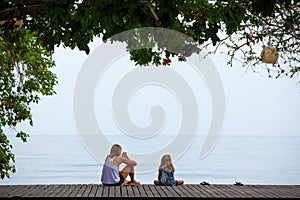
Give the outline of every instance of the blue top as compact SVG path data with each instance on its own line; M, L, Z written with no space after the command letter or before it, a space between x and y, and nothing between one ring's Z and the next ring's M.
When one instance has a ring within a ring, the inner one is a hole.
M160 179L159 181L160 185L171 186L175 186L179 183L175 180L174 176L174 172L172 169L172 171L168 171L167 172L166 167L162 167L162 169Z
M118 166L113 165L113 161L114 157L112 158L108 157L105 162L103 166L101 180L103 184L115 184L119 182L120 181L119 168Z

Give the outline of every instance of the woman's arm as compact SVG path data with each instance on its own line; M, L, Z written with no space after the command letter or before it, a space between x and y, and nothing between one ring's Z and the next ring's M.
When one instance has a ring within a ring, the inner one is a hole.
M136 163L135 161L131 159L126 155L127 156L122 157L121 155L120 158L120 163L124 163L131 166L136 166L137 165L137 161Z

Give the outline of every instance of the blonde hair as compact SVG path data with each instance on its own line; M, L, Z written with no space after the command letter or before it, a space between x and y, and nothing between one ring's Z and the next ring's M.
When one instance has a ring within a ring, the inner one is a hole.
M111 148L110 153L107 157L107 158L110 157L119 156L121 154L122 148L119 144L114 144Z
M166 155L163 155L161 159L161 163L159 168L160 170L164 167L166 167L166 170L169 171L175 171L175 169L172 163L171 156L168 154L164 154Z

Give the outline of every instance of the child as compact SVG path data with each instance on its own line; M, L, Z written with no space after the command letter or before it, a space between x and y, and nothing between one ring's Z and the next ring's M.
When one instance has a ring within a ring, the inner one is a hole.
M154 180L154 184L156 185L167 186L172 186L181 185L185 182L182 180L175 180L174 175L175 169L172 163L171 157L169 154L165 154L161 159L161 163L159 167L158 176L158 180Z

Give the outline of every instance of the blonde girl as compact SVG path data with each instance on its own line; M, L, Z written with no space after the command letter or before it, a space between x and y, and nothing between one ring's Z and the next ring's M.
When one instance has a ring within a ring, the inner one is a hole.
M182 180L175 180L174 175L175 169L172 163L171 156L168 154L164 154L161 159L161 163L159 167L158 174L158 180L154 180L154 184L157 185L161 185L172 186L181 185L185 182Z

